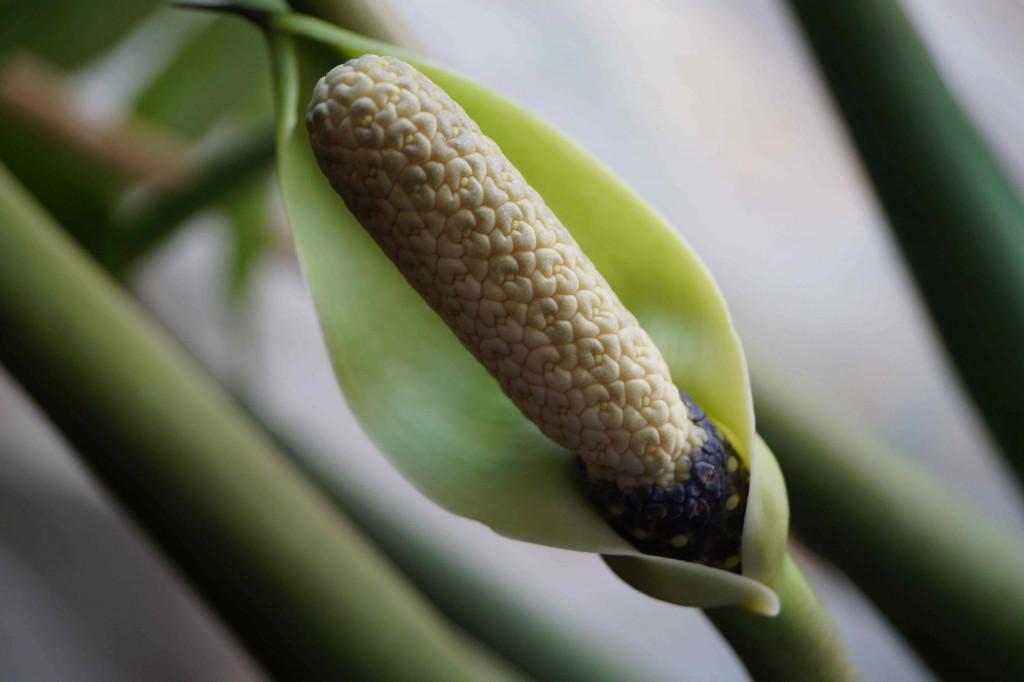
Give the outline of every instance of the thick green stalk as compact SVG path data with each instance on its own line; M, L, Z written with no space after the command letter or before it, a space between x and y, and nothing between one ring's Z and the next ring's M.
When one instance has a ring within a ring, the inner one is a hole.
M820 680L835 682L858 679L857 672L847 652L840 635L827 611L809 585L793 559L788 554L776 589L780 598L781 612L774 618L753 614L738 608L722 608L705 610L708 617L737 653L754 678L760 682L794 682Z
M0 358L80 452L92 469L119 497L272 673L289 678L477 679L499 677L502 673L449 629L432 609L277 451L270 442L163 337L37 206L5 170L0 171Z
M1011 464L1024 477L1024 352L1024 236L1024 208L1013 188L946 87L896 0L790 0L830 85L891 224L959 374Z
M902 632L936 673L951 679L1003 679L1024 673L1024 538L980 516L923 472L918 472L878 439L820 408L831 401L802 397L774 382L755 385L759 429L772 445L784 471L790 493L794 530L809 546L840 566Z

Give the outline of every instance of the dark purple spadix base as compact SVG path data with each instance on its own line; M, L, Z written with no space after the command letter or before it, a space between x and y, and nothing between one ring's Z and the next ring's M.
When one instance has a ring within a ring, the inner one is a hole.
M736 571L740 570L740 545L749 484L749 473L736 453L690 396L680 391L694 421L709 434L708 440L699 451L690 454L693 465L688 479L667 487L647 485L623 493L615 482L590 480L584 466L580 466L590 497L613 528L639 550L645 553L695 562Z

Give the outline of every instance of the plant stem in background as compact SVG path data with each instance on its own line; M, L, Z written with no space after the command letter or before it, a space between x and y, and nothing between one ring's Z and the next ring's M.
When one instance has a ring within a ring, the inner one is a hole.
M755 382L759 429L774 446L790 490L794 530L811 548L838 564L902 632L936 673L951 679L1002 679L1024 670L1024 539L983 518L923 473L916 471L883 443L819 407L829 402L801 395L777 382Z
M857 680L857 674L828 612L808 584L792 557L787 556L779 583L775 586L782 605L779 615L770 619L735 608L708 609L705 613L737 653L755 679L761 682L793 682L819 680Z
M132 117L112 131L76 114L63 77L36 57L25 54L0 63L0 158L34 196L82 243L92 251L108 237L110 222L118 201L131 182L144 181L162 189L172 186L182 179L186 165L185 148L175 137L160 134Z
M91 467L177 563L273 675L334 680L342 676L417 679L475 679L501 677L502 672L451 630L373 547L322 498L255 427L137 312L127 298L71 243L0 166L0 345L0 358L69 439Z
M841 0L837 2L789 0L818 59L933 318L964 383L1011 464L1024 477L1024 322L1024 208L1013 188L946 87L906 16L895 0Z
M275 157L274 139L271 130L262 130L250 134L207 164L190 180L163 194L135 214L124 219L110 231L100 255L101 260L113 272L120 274L136 262L141 255L161 242L189 217L225 194L268 172Z

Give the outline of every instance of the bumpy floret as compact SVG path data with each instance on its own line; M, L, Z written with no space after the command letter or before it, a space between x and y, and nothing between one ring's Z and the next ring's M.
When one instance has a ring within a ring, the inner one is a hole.
M670 533L664 543L672 555L724 562L735 554L735 542L721 560L694 538L718 537L725 526L717 517L735 511L745 494L742 471L710 422L673 384L663 356L561 223L500 150L453 100L422 74L397 59L367 55L332 69L316 86L306 120L316 158L333 187L397 267L500 384L503 390L544 433L577 456L592 494L615 527L637 544ZM681 500L660 519L647 519L643 525L631 510L654 495Z

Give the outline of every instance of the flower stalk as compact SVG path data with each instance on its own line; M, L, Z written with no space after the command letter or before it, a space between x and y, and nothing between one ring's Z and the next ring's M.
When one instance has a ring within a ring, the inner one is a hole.
M779 614L771 619L736 608L724 607L706 610L707 617L729 642L756 680L763 682L857 680L857 671L842 642L842 638L827 611L792 558L787 555L779 581L775 586L782 606Z

